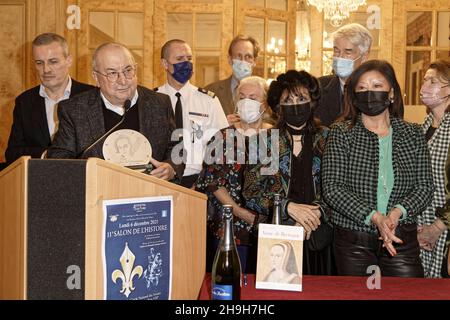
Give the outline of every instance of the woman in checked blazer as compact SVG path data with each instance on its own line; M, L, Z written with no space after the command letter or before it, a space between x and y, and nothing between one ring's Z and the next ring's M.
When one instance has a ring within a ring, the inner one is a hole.
M437 60L431 63L423 78L420 94L422 102L427 108L430 111L422 127L423 131L425 135L430 153L435 189L432 203L424 210L423 214L418 217L418 238L421 249L421 258L425 277L434 278L441 278L441 267L446 257L444 254L446 241L448 232L445 223L437 214L437 209L442 207L446 200L444 187L445 165L447 158L447 154L450 144L450 61L441 60Z
M429 153L423 132L418 125L407 123L400 118L400 111L402 107L402 96L393 68L388 62L380 60L371 60L364 63L354 71L346 83L344 119L349 119L338 123L331 127L323 158L322 177L323 198L332 210L331 219L335 227L335 252L338 275L366 276L368 266L375 265L380 267L382 276L420 277L424 275L419 255L420 251L417 235L417 216L430 204L434 189Z

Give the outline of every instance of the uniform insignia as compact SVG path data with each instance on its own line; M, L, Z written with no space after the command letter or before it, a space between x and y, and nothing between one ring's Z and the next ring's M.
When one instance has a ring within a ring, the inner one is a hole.
M207 89L202 88L198 88L198 91L204 94L206 94L212 98L215 98L216 96L214 92L206 90Z

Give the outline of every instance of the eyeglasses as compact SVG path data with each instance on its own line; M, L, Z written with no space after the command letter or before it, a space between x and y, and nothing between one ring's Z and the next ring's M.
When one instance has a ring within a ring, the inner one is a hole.
M109 71L105 74L102 73L96 70L94 70L94 72L101 75L107 77L108 81L112 83L116 82L119 78L120 74L123 73L124 77L127 79L132 79L136 74L136 72L137 66L131 66L129 67L128 67L124 70L120 72L118 71Z

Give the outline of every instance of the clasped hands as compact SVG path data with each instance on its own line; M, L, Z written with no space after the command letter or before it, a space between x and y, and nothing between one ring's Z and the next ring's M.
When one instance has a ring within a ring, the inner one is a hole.
M422 225L418 226L417 231L417 235L419 244L422 249L429 251L433 250L439 238L446 228L445 224L439 219L436 219L436 221L430 225Z
M321 223L320 220L321 215L320 206L316 205L299 204L294 202L289 202L287 207L287 211L290 216L296 221L296 226L301 226L305 229L305 233L304 238L309 240L312 233L314 231L318 228Z
M402 213L399 208L395 208L390 211L388 215L384 215L379 212L377 212L372 216L371 220L376 226L380 234L379 239L384 241L383 245L388 251L391 256L395 256L397 253L393 245L393 242L400 244L403 244L403 241L395 235L395 231Z

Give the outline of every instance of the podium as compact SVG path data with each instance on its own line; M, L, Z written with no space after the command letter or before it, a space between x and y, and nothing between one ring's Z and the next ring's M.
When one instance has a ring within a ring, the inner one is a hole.
M104 299L104 281L102 255L102 221L103 217L102 204L103 200L157 196L173 196L172 232L173 233L172 278L171 299L197 299L205 273L206 233L206 196L192 190L95 158L84 160L45 160L22 157L5 169L0 172L0 299ZM81 289L69 289L67 282L71 274L69 266L79 266L81 277Z

